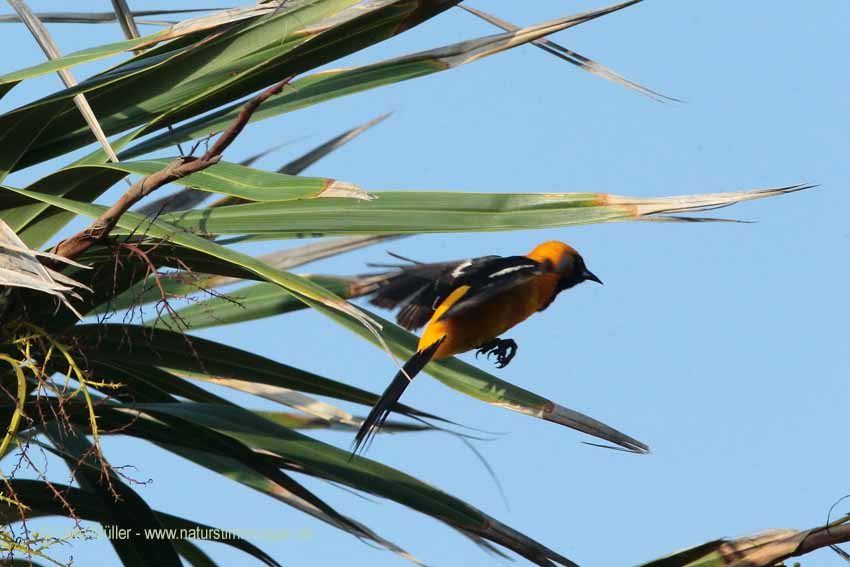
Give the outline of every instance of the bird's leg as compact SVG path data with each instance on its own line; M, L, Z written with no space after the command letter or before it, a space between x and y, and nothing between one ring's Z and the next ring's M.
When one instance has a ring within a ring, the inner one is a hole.
M516 342L511 339L504 339L496 338L482 344L480 348L476 351L476 357L480 354L485 354L488 356L495 354L497 359L497 367L503 368L509 364L516 354L518 348Z

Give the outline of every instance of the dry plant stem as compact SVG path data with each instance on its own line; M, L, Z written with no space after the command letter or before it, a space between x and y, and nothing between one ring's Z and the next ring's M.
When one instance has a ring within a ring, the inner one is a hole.
M132 184L128 189L116 202L85 229L56 245L53 252L68 259L73 259L78 257L95 243L107 237L117 224L122 215L143 198L162 186L181 178L203 170L218 162L226 148L236 139L259 106L270 97L280 92L292 77L288 77L267 89L246 103L238 116L207 151L200 157L189 156L178 158L162 169Z
M132 13L125 0L112 0L112 4L120 24L127 38L130 39L141 37L133 17Z
M817 549L850 541L850 523L834 526L817 528L809 531L802 540L794 553L787 557L781 558L783 560L789 557L795 557L804 555Z

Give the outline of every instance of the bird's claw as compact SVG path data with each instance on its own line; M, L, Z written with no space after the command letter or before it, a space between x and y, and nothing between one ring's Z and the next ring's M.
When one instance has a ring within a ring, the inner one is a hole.
M496 367L503 368L509 364L516 354L517 350L517 345L515 341L511 339L494 339L481 346L476 352L476 359L479 354L486 354L488 360L492 355L496 355Z

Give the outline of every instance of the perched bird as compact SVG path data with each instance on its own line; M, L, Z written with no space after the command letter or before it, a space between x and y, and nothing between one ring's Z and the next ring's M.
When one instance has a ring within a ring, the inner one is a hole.
M429 361L476 349L478 354L495 355L497 367L503 368L512 360L517 350L516 341L499 336L536 312L546 309L560 292L587 280L602 283L600 279L588 270L583 259L576 250L560 241L549 241L539 245L525 256L486 256L460 261L440 263L422 263L395 256L410 263L402 265L377 265L383 267L394 267L395 271L366 276L360 281L356 295L374 295L370 302L377 306L392 309L398 307L397 322L408 330L416 330L427 323L416 352L402 367L373 408L356 435L353 453L357 453L383 424L409 383Z

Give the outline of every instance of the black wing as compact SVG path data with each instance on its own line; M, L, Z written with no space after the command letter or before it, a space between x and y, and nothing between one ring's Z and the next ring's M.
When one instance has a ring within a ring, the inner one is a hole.
M430 320L439 304L459 286L470 285L470 291L446 312L443 317L456 315L489 299L511 287L518 285L543 272L546 268L539 263L524 256L501 257L497 256L486 256L460 261L437 263L414 263L396 266L396 271L364 276L358 283L355 295L376 294L370 301L374 305L391 309L400 307L397 320L400 325L410 330L418 329Z
M469 291L459 300L443 313L440 319L450 318L482 304L492 299L498 295L547 271L549 267L524 256L512 256L496 259L476 267L468 273L462 282L458 282L457 286L466 285L470 287Z

